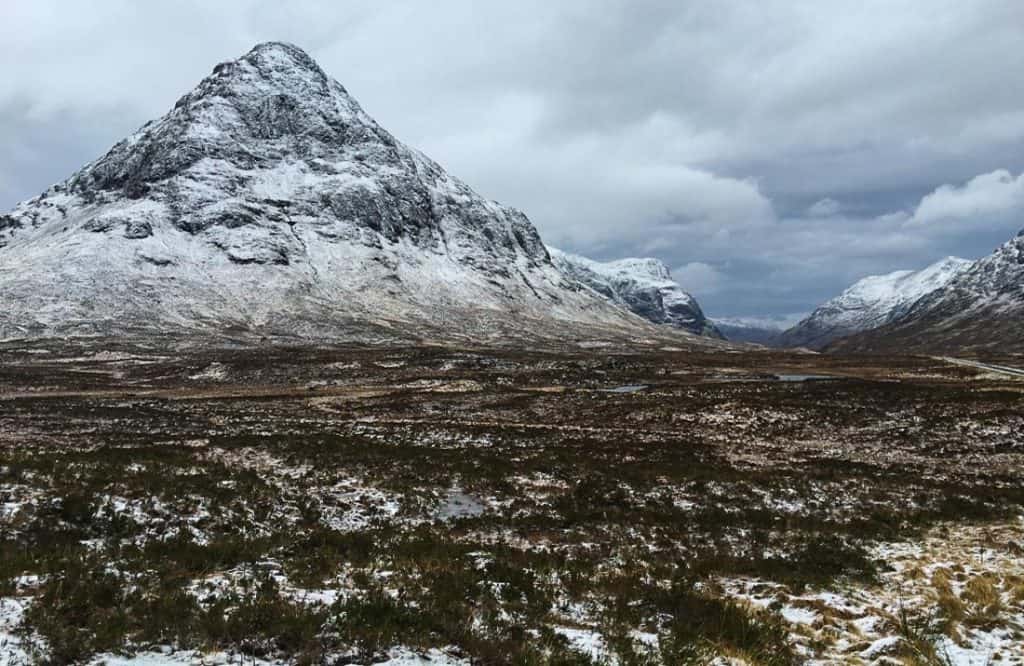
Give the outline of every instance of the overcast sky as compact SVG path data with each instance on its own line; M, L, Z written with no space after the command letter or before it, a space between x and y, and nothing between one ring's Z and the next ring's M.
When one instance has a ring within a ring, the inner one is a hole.
M483 194L527 212L548 243L602 260L640 254L663 259L712 316L781 315L808 311L863 275L924 266L948 254L979 258L1024 226L1024 0L736 1L587 0L294 2L256 1L185 2L2 0L0 15L0 209L6 209L69 175L147 120L162 115L218 62L238 57L259 41L286 40L303 47L394 135L422 150Z

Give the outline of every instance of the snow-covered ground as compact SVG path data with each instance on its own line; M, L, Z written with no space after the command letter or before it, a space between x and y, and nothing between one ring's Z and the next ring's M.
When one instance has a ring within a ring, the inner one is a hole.
M25 609L31 601L31 597L17 596L4 597L0 596L0 666L23 666L31 663L30 654L28 647L17 633Z
M279 660L269 660L220 652L201 653L194 651L174 651L169 648L162 650L155 650L128 657L110 654L100 655L89 662L90 666L173 666L183 664L202 664L206 666L229 666L242 663L248 666L281 666L286 663ZM373 662L372 666L469 666L470 660L453 656L440 649L433 649L421 653L403 648L394 648L385 660ZM360 666L354 662L348 662L342 656L333 662L341 666Z

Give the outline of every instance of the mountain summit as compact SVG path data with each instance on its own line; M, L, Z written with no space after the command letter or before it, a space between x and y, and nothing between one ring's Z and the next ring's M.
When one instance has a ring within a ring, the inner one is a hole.
M645 334L653 330L644 321L606 302L556 269L531 222L520 212L485 199L423 155L399 142L367 115L345 89L298 47L277 42L262 44L235 61L222 63L166 115L147 124L65 181L0 217L0 336L99 334L176 329L328 337L454 334L484 338L512 334L575 336L589 329Z
M910 350L925 352L960 353L964 351L1006 354L1024 354L1024 230L991 253L971 264L941 288L928 293L901 312L883 327L838 341L832 347L845 351L877 351Z
M970 268L973 262L955 257L947 257L919 271L904 270L882 275L868 276L855 283L841 294L818 307L806 318L782 334L777 341L780 346L823 348L836 339L877 328L900 317L919 300L931 293L940 290Z
M706 318L696 299L673 280L669 268L662 262L653 258L629 258L603 263L549 247L548 251L554 264L566 275L592 289L610 302L617 304L654 323L666 325L699 335L717 338L723 337L713 323Z

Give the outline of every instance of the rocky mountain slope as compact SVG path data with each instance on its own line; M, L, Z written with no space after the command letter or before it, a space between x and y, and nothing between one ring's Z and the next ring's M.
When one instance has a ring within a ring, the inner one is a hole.
M838 341L830 348L847 351L882 351L905 350L951 353L980 351L1024 354L1024 229L1019 234L992 253L961 271L945 286L926 295L901 312L883 327Z
M338 337L459 335L475 339L501 339L509 335L583 335L590 331L645 335L655 328L598 298L555 268L532 223L520 212L485 199L423 155L399 142L366 114L344 88L297 46L266 42L234 62L222 63L163 117L148 124L66 180L0 217L0 338L43 335L100 334L177 330Z
M554 264L570 280L581 282L612 303L619 305L653 323L671 326L699 335L717 338L723 337L711 321L706 318L695 298L674 281L667 266L659 260L651 258L629 258L603 263L548 247L548 251Z
M839 338L880 327L898 318L921 298L944 287L973 265L970 261L953 257L948 257L919 271L898 271L884 275L867 277L857 282L837 297L821 305L806 318L782 334L777 341L780 346L820 349Z

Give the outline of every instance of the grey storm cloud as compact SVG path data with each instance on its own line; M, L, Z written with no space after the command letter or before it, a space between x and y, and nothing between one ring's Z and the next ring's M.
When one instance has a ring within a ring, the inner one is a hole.
M384 125L487 195L526 211L549 243L601 259L640 253L663 259L714 316L777 315L806 311L866 274L921 267L948 254L979 257L1024 226L1024 3L1014 0L727 1L593 0L477 2L471 0L283 3L254 0L161 3L13 0L0 7L0 208L6 208L64 178L150 118L161 115L218 62L237 57L262 40L286 40L304 47Z

